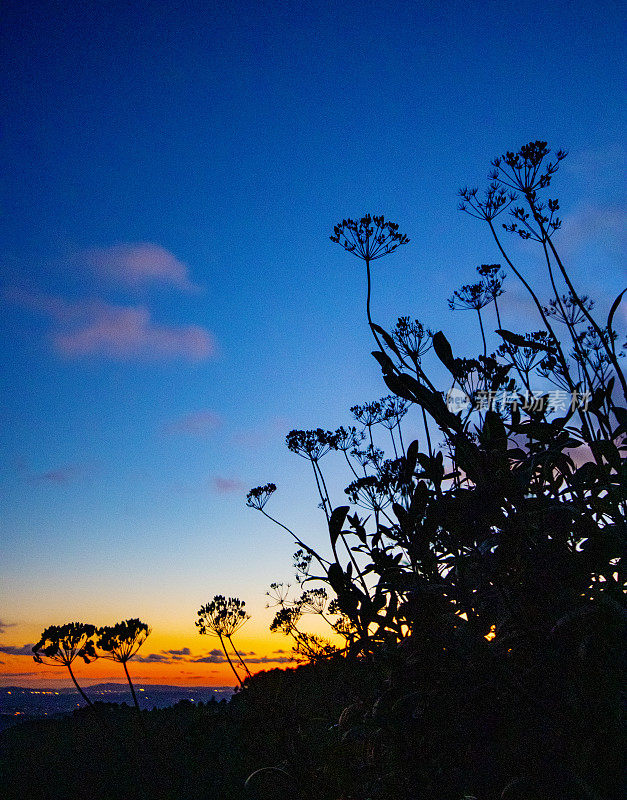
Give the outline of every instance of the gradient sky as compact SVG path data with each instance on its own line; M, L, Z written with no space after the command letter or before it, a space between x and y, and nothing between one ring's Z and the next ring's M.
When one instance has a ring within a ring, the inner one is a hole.
M291 543L243 502L248 488L272 480L280 486L272 508L311 541L321 541L324 533L306 464L283 447L288 430L347 423L349 406L387 393L373 359L364 312L364 280L358 263L327 240L334 222L372 210L396 220L413 241L377 266L373 316L386 326L405 313L447 330L457 352L470 356L477 339L465 315L448 313L446 299L459 284L473 281L474 266L499 260L485 228L456 210L459 185L484 185L491 158L537 137L571 152L554 184L566 219L561 242L580 287L596 292L602 309L621 287L623 136L622 4L610 2L321 2L7 3L2 7L2 169L0 470L1 533L0 662L3 683L51 682L64 673L40 668L19 651L47 625L77 619L101 624L138 615L154 627L134 674L145 680L216 684L233 682L194 627L197 608L218 592L244 598L254 616L239 637L253 658L282 659L289 642L269 633L264 594L270 581L291 578ZM531 275L540 269L532 250L512 241L515 254ZM107 663L83 668L85 679L120 678ZM520 293L511 291L509 314L526 309Z

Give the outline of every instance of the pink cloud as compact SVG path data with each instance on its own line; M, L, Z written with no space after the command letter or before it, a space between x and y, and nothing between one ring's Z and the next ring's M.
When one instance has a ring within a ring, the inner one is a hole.
M164 426L165 432L169 434L185 434L199 436L205 436L214 432L222 423L220 416L211 410L202 410L188 413Z
M16 288L8 288L3 290L2 295L3 299L13 304L39 313L48 316L58 322L69 322L79 319L82 315L79 304L70 302L60 297L47 295Z
M216 476L212 480L213 487L219 494L227 494L243 492L247 491L247 486L241 481L237 479L232 479Z
M172 285L184 291L198 291L200 287L191 281L187 266L162 247L152 243L134 243L130 244L120 244L105 248L91 249L78 254L76 260L87 265L99 276L134 287L154 283Z
M25 458L18 456L13 459L13 466L16 474L30 484L54 484L61 485L71 483L82 478L89 477L99 472L99 465L92 463L76 463L59 466L40 473L32 472ZM2 623L0 623L0 634L2 631Z
M611 174L620 175L624 173L624 169L626 153L625 148L619 143L615 143L596 149L588 149L570 154L564 164L564 168L570 173L579 175L584 178L589 185L607 185L607 177Z
M245 429L237 432L233 435L233 440L236 444L249 449L256 449L270 442L276 441L277 437L283 435L290 429L290 425L286 418L280 417L276 417L256 428Z
M141 357L153 359L182 357L194 361L206 359L215 353L215 345L211 335L206 329L195 325L173 326L158 325L152 320L149 309L144 306L123 307L103 304L93 309L89 319L81 326L69 332L56 332L53 336L55 347L62 354L69 357L77 357L94 354L104 355L117 359L125 359Z
M625 208L619 205L609 204L589 203L579 207L571 214L564 218L562 240L556 244L559 250L560 244L564 252L570 257L588 243L600 245L608 252L618 255L624 252L626 235L625 220Z
M59 484L66 484L71 482L81 476L84 472L84 468L78 465L69 465L50 470L43 473L32 476L31 480L35 482L41 482Z
M98 355L119 360L138 359L156 360L182 358L193 361L199 361L214 356L216 349L214 338L209 331L199 325L160 325L153 320L150 310L145 306L126 306L114 305L92 300L68 301L63 298L18 290L4 291L4 298L13 303L49 316L58 324L51 332L54 347L60 354L70 358Z

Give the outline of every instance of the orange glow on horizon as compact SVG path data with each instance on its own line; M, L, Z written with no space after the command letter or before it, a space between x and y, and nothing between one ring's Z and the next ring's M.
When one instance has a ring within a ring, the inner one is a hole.
M134 683L160 685L231 687L237 685L237 681L222 652L219 641L215 638L192 633L188 636L153 631L138 654L139 659L133 658L129 663L129 672ZM17 654L0 652L0 686L23 686L31 688L69 687L73 685L66 667L37 664L29 654ZM234 642L238 650L244 657L252 673L278 668L295 667L297 662L286 660L291 658L291 643L284 637L251 629L248 636L235 637ZM86 665L79 657L71 667L81 687L108 682L126 684L126 679L121 665L102 657ZM13 632L12 641L8 641L3 637L2 646L13 649L24 649L24 642L33 642L33 633L27 631L23 637ZM243 680L247 673L229 649L229 653Z

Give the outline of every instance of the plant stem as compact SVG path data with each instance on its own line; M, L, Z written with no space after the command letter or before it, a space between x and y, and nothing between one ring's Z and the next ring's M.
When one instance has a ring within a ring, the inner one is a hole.
M129 685L134 703L138 713L141 713L134 687L131 680L129 672L127 666L126 659L122 663Z
M92 709L94 706L92 702L85 693L80 686L77 681L72 670L70 663L66 663L70 676L76 688L80 694L86 702Z
M218 635L221 645L226 657L229 664L241 687L243 688L243 683L241 678L237 672L228 653L227 649L224 643L223 638L221 633L218 633Z
M227 637L235 654L246 671L248 676L252 678L252 674L246 663L245 663L240 654L233 643L231 635L227 635Z

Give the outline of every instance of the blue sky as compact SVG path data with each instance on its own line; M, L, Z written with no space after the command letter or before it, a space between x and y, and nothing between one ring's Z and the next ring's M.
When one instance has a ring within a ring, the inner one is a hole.
M290 576L291 545L243 505L246 489L272 479L283 489L276 508L314 538L322 534L308 473L282 443L291 427L334 427L348 420L348 406L386 394L373 360L363 307L364 283L359 264L328 241L334 223L347 216L379 211L400 223L412 243L376 266L374 317L388 326L401 314L412 314L434 328L444 327L467 356L477 340L464 315L449 314L445 301L455 287L472 280L475 265L499 260L485 229L456 210L458 186L484 183L491 158L537 137L571 152L554 184L564 212L563 243L580 286L599 291L600 308L625 284L620 262L623 158L623 10L613 2L450 2L115 3L5 3L2 14L3 173L0 183L2 210L0 465L3 549L0 618L14 625L5 634L20 642L48 623L75 617L145 616L164 630L193 632L195 610L216 592L244 596L265 626L263 594L269 581ZM532 275L540 269L532 252L513 241L514 254ZM513 291L510 312L523 309Z

